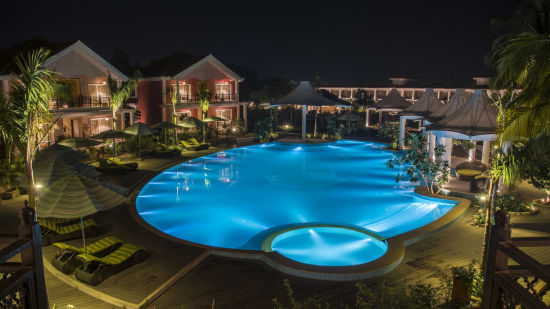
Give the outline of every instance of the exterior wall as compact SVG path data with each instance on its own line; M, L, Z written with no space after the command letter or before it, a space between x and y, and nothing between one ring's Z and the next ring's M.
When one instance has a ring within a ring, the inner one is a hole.
M138 83L137 92L138 101L137 108L141 114L140 122L150 125L152 125L161 121L162 121L162 111L161 107L162 103L162 83L159 79L159 81L141 81ZM171 102L168 99L167 102Z

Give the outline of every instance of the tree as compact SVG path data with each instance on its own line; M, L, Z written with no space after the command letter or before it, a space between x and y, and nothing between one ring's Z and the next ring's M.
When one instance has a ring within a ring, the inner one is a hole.
M20 116L18 113L18 108L12 104L12 102L2 95L0 95L0 134L6 149L6 158L8 163L11 163L11 157L14 147L24 148L16 145L22 141L18 138L22 135L23 130L22 123L20 120Z
M525 3L514 17L499 23L508 27L508 33L496 39L489 57L490 64L496 69L497 74L492 86L496 89L506 89L510 92L521 88L521 92L507 103L501 120L502 124L498 140L503 144L537 136L541 134L550 135L550 87L546 87L550 82L550 0L530 0ZM550 149L549 144L543 144L543 148Z
M16 127L20 126L19 139L16 144L21 152L25 157L25 164L30 207L36 207L35 198L35 188L33 170L32 164L40 145L44 139L52 129L55 123L49 111L49 100L52 96L55 90L54 72L48 70L44 67L44 63L49 57L50 51L42 48L29 52L26 56L20 55L14 60L20 73L13 76L10 80L10 86L12 90L9 97L10 103L17 110L18 116L10 120L12 126Z
M378 136L390 142L390 149L398 150L399 146L399 122L385 122L381 127L378 132Z
M120 88L117 81L112 79L111 75L109 73L108 77L107 82L109 90L110 104L110 108L112 113L113 123L113 130L116 130L116 126L117 112L121 108L123 103L133 94L137 86L137 78L138 74L131 78L127 81L122 83Z
M176 105L178 102L178 97L177 90L176 88L172 88L169 94L171 103L172 105L172 114L173 122L176 126L178 123L178 118L176 110ZM174 129L175 136L175 140L176 146L178 143L178 138L177 131L178 130Z
M445 151L444 145L440 145L434 148L435 160L431 160L427 147L427 142L425 138L422 134L412 134L409 140L411 147L404 155L396 155L400 157L388 161L386 165L390 168L394 168L397 166L404 168L409 181L414 182L422 181L428 192L432 195L436 195L442 190L444 185L449 181L449 170L450 166L448 161L443 159L443 155ZM397 177L398 182L403 180L405 176L400 173Z
M210 100L210 90L207 88L203 87L199 87L197 92L199 100L199 103L201 107L203 115L203 119L207 116L209 108ZM203 143L205 143L206 139L206 127L207 126L203 125Z

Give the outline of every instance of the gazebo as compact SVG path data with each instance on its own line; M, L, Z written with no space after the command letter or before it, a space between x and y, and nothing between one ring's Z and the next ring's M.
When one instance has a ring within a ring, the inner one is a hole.
M496 138L497 120L498 112L492 103L492 99L488 95L486 90L476 90L467 102L453 113L427 127L427 131L437 137L437 144L445 146L447 150L445 154L446 158L450 162L452 146L452 139L458 139L476 141L483 141L482 163L488 164L490 152L490 142Z
M393 88L388 95L374 105L374 107L379 113L379 126L381 126L383 118L383 112L400 112L407 109L412 105L402 97L397 90L398 89ZM373 108L367 108L366 121L366 127L370 126L370 118L368 110Z
M302 140L305 140L306 134L306 106L343 106L350 107L349 103L346 104L342 101L335 101L327 98L315 90L313 86L307 81L301 81L296 88L286 95L279 99L274 101L270 104L271 106L290 105L302 105Z
M436 111L425 117L430 123L434 123L435 121L443 119L451 115L463 106L468 100L470 96L465 90L461 89L457 89L455 93L450 99L449 101ZM430 134L429 139L429 152L431 158L433 155L434 149L436 145L436 138L434 134Z
M399 148L402 149L404 148L405 131L406 127L406 122L408 119L413 120L417 120L421 121L425 117L435 112L444 105L439 99L438 99L432 88L427 88L423 94L417 102L401 112L400 119L399 144Z

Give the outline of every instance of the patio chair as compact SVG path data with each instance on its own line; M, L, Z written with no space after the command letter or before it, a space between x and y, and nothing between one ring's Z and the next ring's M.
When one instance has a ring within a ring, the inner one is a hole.
M82 225L80 218L70 219L42 218L37 220L41 224L42 240L42 245L47 246L54 242L58 242L80 238L82 235ZM99 232L97 228L97 224L93 218L86 218L84 221L84 230L86 235L92 237L98 236Z
M100 258L89 254L80 254L76 256L83 261L83 265L75 269L75 273L76 279L94 286L102 282L107 278L133 265L141 262L146 259L148 255L146 250L143 247L131 244L123 244L122 246L108 255Z
M193 151L197 151L197 146L195 146L184 140L181 140L180 142L185 150Z
M196 147L197 150L205 150L209 148L209 145L206 143L200 143L194 138L190 138L189 140L192 145Z
M51 262L54 267L65 274L69 274L75 271L76 268L82 265L82 260L76 258L77 255L84 253L98 257L102 257L106 256L122 246L121 240L113 236L109 236L101 239L87 246L85 252L84 248L79 248L60 242L52 244L58 248L57 254L52 258Z

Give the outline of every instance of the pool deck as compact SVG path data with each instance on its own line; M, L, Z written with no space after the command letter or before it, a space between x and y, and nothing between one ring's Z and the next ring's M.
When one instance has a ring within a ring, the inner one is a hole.
M151 256L142 263L111 277L92 289L127 303L137 305L172 278L175 284L146 308L211 308L214 301L216 308L272 308L272 298L287 299L282 279L289 278L297 299L320 294L332 301L335 306L341 301L354 303L356 289L353 282L341 282L321 281L294 277L277 271L261 261L242 260L205 254L205 250L167 240L145 229L132 219L129 208L122 206L96 215L96 219L103 236L110 235L116 236L126 241L144 246L152 252ZM365 280L372 283L386 281L395 284L410 284L417 281L436 282L438 274L449 267L468 264L472 259L481 259L483 229L472 225L471 216L477 210L469 208L464 215L451 225L422 240L406 247L404 259L395 269L385 275ZM70 303L78 308L92 308L96 309L121 307L102 301L99 292L95 297L81 291L73 277L60 275L63 281L46 270L46 281L50 305L57 304L59 309ZM537 216L512 216L512 236L550 236L550 209L542 208ZM120 185L133 186L139 182L174 164L207 153L201 152L179 160L147 159L141 162L139 170L133 174L118 176L110 180ZM17 211L21 208L24 197L4 202L0 207L0 233L15 233L17 222ZM533 199L542 197L543 193L526 184L520 184L518 193L521 197ZM529 248L527 252L546 264L550 263L550 253L544 252L545 248ZM44 248L45 263L55 252L51 246ZM80 240L75 240L68 243L80 246ZM203 257L194 268L193 261ZM0 247L6 243L1 241Z

